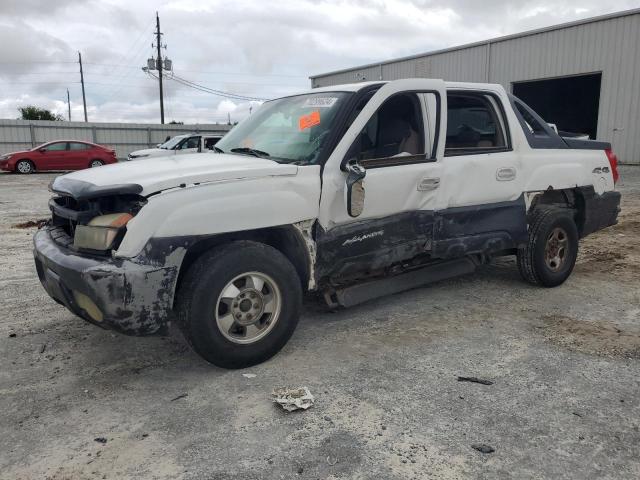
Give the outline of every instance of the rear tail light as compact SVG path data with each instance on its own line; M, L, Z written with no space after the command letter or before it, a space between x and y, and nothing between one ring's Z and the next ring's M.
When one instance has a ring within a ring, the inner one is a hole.
M606 149L605 152L609 161L614 182L615 185L619 179L619 175L617 167L618 167L618 159L615 153L610 149Z

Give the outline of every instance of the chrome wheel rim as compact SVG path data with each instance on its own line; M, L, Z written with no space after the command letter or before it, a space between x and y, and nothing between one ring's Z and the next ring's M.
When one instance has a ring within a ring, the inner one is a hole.
M280 290L274 280L266 274L258 272L248 272L237 276L229 282L223 289L217 300L215 308L215 316L217 327L225 338L232 342L240 344L248 344L256 342L265 337L274 327L279 319L282 300Z
M103 165L104 164L100 161L92 161L90 165L91 169L92 168L98 167Z
M27 162L19 162L17 166L19 172L22 173L30 173L31 169L31 165Z
M547 267L552 271L556 272L562 269L565 262L568 252L569 245L568 238L566 231L560 227L556 227L551 232L547 240L545 248L545 262Z

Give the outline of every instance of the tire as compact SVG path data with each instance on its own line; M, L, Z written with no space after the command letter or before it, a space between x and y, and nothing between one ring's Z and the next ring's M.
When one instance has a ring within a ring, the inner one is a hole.
M198 354L213 365L231 369L248 367L263 362L279 352L293 334L299 319L302 300L301 282L294 267L284 255L273 247L250 241L237 241L216 248L200 256L188 270L179 288L176 305L179 326L187 340ZM255 324L247 325L253 319L260 319ZM264 282L261 288L260 281Z
M518 250L517 257L518 268L523 279L532 284L547 287L554 287L563 283L570 275L574 267L577 258L579 237L576 225L571 210L555 207L544 207L534 212L530 227L526 246Z
M89 164L89 168L95 168L104 165L104 163L103 161L98 159L93 159L95 160L91 160Z
M34 172L35 171L35 167L33 163L29 160L20 160L16 163L15 167L15 171L16 173L25 174L30 174Z

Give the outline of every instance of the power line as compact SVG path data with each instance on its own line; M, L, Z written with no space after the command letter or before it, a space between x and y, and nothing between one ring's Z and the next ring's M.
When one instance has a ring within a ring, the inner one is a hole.
M244 95L236 94L219 90L212 89L210 88L185 79L178 76L174 74L166 78L168 78L177 82L183 85L203 92L208 93L226 98L238 100L253 101L267 101L268 99L263 98ZM157 78L153 74L149 72L152 77Z

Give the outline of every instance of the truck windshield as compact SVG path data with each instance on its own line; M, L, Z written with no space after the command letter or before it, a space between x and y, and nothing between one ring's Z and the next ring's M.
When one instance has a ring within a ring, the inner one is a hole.
M175 148L177 144L178 144L188 136L186 135L179 135L170 139L164 143L158 146L160 147L157 148L166 149L171 149Z
M317 161L329 135L336 124L336 117L346 100L353 93L341 92L323 92L283 98L267 102L260 107L254 114L248 117L235 127L216 144L217 151L242 155L251 155L268 158L279 162L309 164Z

